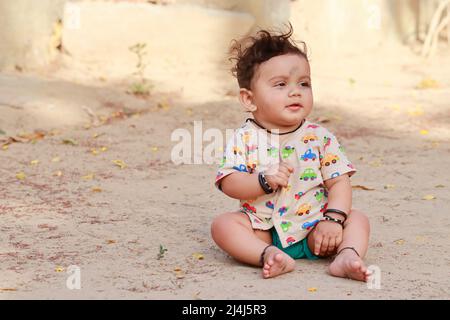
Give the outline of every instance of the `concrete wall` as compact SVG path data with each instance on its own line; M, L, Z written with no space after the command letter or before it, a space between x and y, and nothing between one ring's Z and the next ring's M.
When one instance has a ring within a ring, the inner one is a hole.
M0 32L0 69L11 69L16 67L25 68L32 68L46 65L52 58L53 53L50 44L55 22L62 16L64 0L41 0L37 1L31 0L0 0L0 21L1 25Z

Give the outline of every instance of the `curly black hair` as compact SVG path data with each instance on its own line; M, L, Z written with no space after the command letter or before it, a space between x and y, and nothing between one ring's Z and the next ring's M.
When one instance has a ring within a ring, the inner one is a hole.
M303 57L308 61L306 44L302 41L298 42L304 47L301 50L294 41L290 39L293 33L292 25L289 23L287 32L285 33L266 30L263 29L258 31L255 36L250 36L240 40L233 40L230 49L230 53L231 57L228 59L232 62L235 61L234 65L231 70L233 75L237 78L238 82L240 88L245 88L250 90L251 83L257 67L262 63L276 56L287 54L297 54Z

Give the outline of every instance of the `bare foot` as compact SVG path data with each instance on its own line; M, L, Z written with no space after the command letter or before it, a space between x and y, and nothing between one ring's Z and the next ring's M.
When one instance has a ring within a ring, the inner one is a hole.
M371 274L360 257L352 250L343 250L335 259L329 266L329 271L331 275L338 277L348 278L356 280L363 281L367 282L370 275Z
M293 271L295 266L295 261L290 256L283 252L275 246L270 246L266 251L264 257L264 264L262 274L265 279L273 277L289 272Z

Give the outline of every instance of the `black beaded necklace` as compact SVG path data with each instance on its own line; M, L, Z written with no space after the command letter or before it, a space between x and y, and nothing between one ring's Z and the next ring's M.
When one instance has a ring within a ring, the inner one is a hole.
M254 123L259 127L262 129L266 130L268 133L278 135L284 135L292 133L296 131L304 124L305 120L304 118L303 120L298 127L291 131L282 133L275 133L259 124L257 121L251 118L247 118L246 121L246 122L250 121Z

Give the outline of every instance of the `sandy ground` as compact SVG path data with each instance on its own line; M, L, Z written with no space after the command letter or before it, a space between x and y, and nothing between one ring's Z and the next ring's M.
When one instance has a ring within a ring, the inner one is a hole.
M326 272L329 261L297 261L296 271L274 279L262 280L260 269L237 263L215 246L209 232L211 220L221 212L234 210L238 204L213 188L216 165L174 165L169 155L174 144L169 137L175 128L185 128L193 133L193 120L202 121L203 128L237 128L245 118L234 95L202 95L203 102L185 99L173 92L156 92L146 99L134 98L123 93L124 87L92 82L83 85L42 75L0 74L1 88L10 87L0 93L0 127L2 131L0 149L0 299L402 299L450 299L450 204L450 60L448 53L426 62L400 51L394 56L340 57L339 61L324 62L312 60L315 107L310 119L321 122L339 137L359 171L352 179L353 186L366 186L354 189L354 206L366 212L371 221L372 231L367 263L381 269L381 289L368 289L365 283L331 277ZM70 290L65 286L71 264L80 267L81 289ZM416 88L427 76L438 83L438 88L420 89ZM230 77L223 86L231 89L235 84ZM1 147L12 136L20 141ZM122 170L113 160L121 160L127 165ZM35 129L44 130L41 135L29 135ZM167 250L159 258L160 244ZM61 112L55 119L49 117L53 112ZM48 110L50 96L54 106ZM74 114L64 118L69 109ZM430 200L422 199L428 195L434 197ZM15 90L24 94L11 94Z

